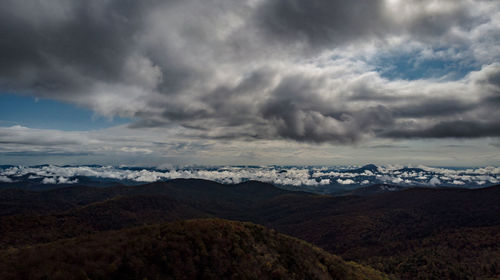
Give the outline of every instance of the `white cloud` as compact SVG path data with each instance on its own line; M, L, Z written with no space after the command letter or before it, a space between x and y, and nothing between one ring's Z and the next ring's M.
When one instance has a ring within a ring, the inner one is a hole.
M15 182L13 180L6 176L4 176L0 175L0 182L7 183Z
M395 179L394 177L391 181L392 183L397 184L398 184L404 181L402 178L396 177Z
M18 177L27 176L29 180L39 180L47 184L71 184L78 183L77 177L81 176L100 179L100 178L141 182L153 182L181 178L196 178L210 180L228 184L239 183L249 180L254 180L281 185L302 186L313 186L318 187L338 184L355 186L379 183L388 183L412 186L426 186L431 185L435 186L451 184L470 187L483 184L498 184L500 173L489 173L489 175L475 175L466 169L449 171L445 169L435 169L431 171L421 172L420 176L413 179L407 179L405 172L394 172L397 170L380 168L379 174L375 176L362 177L362 182L358 173L347 172L342 168L283 167L270 166L250 167L237 167L233 166L217 167L176 167L170 166L166 169L140 169L136 168L105 166L65 166L47 165L45 166L27 167L19 166L0 169L0 180L3 182L16 181Z
M57 183L60 184L74 184L78 183L78 179L76 178L72 180L68 179L70 178L61 177L61 176L57 178Z
M351 179L347 179L343 180L341 179L337 179L337 182L340 184L344 185L348 185L355 184L355 183L356 182Z
M44 179L43 177L42 183L45 184L57 184L57 182L56 178L52 177L45 177Z
M441 184L441 182L437 177L433 177L433 178L429 180L429 184L433 186L436 186Z

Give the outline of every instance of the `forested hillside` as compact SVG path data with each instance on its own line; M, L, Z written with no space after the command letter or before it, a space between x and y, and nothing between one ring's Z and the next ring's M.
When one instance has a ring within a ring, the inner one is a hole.
M104 188L74 187L38 192L19 190L0 190L0 248L6 250L56 241L62 239L79 237L106 231L187 219L217 217L227 219L254 222L307 241L343 258L364 264L403 279L484 278L500 277L500 186L474 190L455 188L418 188L399 191L359 196L350 195L337 197L285 191L268 184L255 182L233 185L224 185L202 180L174 180L168 182L129 187L121 186Z
M3 279L368 279L388 279L383 274L372 269L352 262L347 262L303 241L279 233L251 223L234 222L218 219L201 219L155 225L117 231L108 231L88 236L62 240L26 248L0 251L0 273Z

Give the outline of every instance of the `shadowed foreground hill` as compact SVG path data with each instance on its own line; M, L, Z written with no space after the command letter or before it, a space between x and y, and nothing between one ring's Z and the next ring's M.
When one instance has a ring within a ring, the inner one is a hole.
M61 240L46 244L20 249L12 249L0 251L0 272L3 279L166 279L359 279L387 279L383 274L372 269L352 262L347 262L305 242L251 223L234 222L220 219L199 219L114 231L109 231L83 237Z

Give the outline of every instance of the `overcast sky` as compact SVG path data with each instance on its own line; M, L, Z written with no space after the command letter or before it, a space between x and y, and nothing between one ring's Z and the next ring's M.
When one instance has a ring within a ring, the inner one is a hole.
M142 165L177 164L305 164L332 165L373 163L477 166L500 165L500 2L483 0L344 0L252 0L244 1L222 0L54 0L36 1L0 0L0 141L0 164L75 164L86 163Z

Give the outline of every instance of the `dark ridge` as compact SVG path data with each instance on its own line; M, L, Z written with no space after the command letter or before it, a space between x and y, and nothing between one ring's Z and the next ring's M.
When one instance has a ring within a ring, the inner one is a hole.
M305 242L250 223L233 222L219 219L203 219L156 225L118 231L105 232L81 238L63 240L51 243L18 250L0 251L0 269L3 279L389 279L385 275L370 268L354 263L345 261Z
M424 172L426 171L420 168L415 168L405 167L400 169L397 171L404 172L413 172L417 173Z
M350 173L364 173L364 171L368 171L367 170L375 173L376 172L378 171L378 167L376 165L372 164L368 164L360 168L349 170L344 170L339 172Z
M336 195L343 195L366 196L384 193L387 192L401 191L405 189L407 189L407 187L397 186L399 185L381 184L375 184L373 185L357 188L353 190L342 192Z

